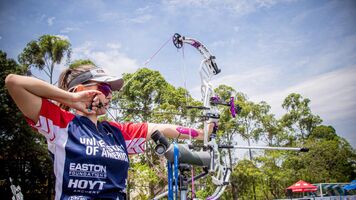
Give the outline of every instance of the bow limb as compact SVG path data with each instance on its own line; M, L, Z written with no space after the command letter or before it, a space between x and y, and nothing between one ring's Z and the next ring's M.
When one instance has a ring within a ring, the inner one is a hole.
M191 38L184 37L177 33L175 33L173 37L173 42L176 48L180 49L181 48L182 48L184 43L190 44L192 46L197 49L204 58L204 60L203 60L207 66L210 72L214 74L215 75L221 72L221 71L218 67L215 61L215 56L212 55L209 51L202 43L195 39Z

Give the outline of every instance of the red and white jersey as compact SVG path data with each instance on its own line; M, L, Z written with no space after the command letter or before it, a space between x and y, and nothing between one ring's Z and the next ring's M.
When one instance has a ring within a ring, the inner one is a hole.
M128 154L140 153L144 152L147 132L147 123L128 123L122 124L115 122L98 122L97 126L85 116L75 115L67 111L63 110L56 105L43 98L38 123L28 120L28 123L40 133L46 137L49 151L54 159L54 171L56 178L55 192L56 191L55 199L81 199L85 200L97 198L117 199L121 199L126 188L126 182L129 164Z

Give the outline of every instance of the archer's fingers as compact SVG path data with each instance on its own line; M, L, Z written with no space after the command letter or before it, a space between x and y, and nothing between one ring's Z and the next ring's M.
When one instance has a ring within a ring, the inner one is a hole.
M86 91L87 97L92 98L92 99L101 94L103 94L99 91L95 90L88 90Z

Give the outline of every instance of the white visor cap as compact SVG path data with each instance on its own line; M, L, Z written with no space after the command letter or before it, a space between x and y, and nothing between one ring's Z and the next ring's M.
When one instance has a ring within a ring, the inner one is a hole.
M93 81L97 82L106 83L110 85L112 90L115 91L119 91L122 87L124 83L124 80L121 78L113 76L111 76L102 68L97 68L99 67L95 68L94 68L89 71L83 73L76 77L68 84L68 88L72 88L77 85L89 81Z

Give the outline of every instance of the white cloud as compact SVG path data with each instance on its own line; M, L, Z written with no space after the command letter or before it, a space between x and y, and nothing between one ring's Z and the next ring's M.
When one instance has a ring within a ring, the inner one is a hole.
M2 36L0 36L0 41L2 38Z
M258 2L254 1L244 0L240 0L242 1L232 1L227 4L227 8L231 9L232 10L238 15L245 15L249 13L254 12L258 7Z
M79 30L79 28L73 27L65 27L64 29L60 30L60 33L67 33Z
M153 16L148 14L144 14L146 15L141 15L131 19L129 21L136 23L140 23L139 24L145 23L152 19Z
M73 60L78 59L89 59L98 65L108 70L112 74L119 76L123 73L131 73L135 71L138 67L137 61L129 57L123 53L119 51L120 44L116 43L109 43L108 46L114 47L107 50L101 51L95 50L93 42L87 42L80 46L73 49Z
M257 94L265 91L267 85L278 77L280 72L275 70L268 66L264 66L266 67L261 67L255 68L251 70L237 73L231 73L227 75L223 76L218 75L218 77L213 79L211 82L214 88L222 84L230 86L234 88L239 92L242 92L248 95L253 94ZM201 88L200 90L201 85L193 87L190 91L192 96L197 99L200 99L201 95Z
M73 51L74 55L72 56L76 56L78 57L82 56L89 55L93 47L93 42L89 41L86 41L84 44L78 47L73 48ZM75 59L79 59L81 58L77 58Z
M48 19L47 17L47 22L49 26L52 26L54 22L55 18L56 17L49 17Z
M209 9L213 10L224 11L223 10L232 12L234 14L240 16L246 15L255 11L261 8L267 8L271 7L276 4L281 3L293 1L294 0L285 1L287 0L237 0L239 1L233 0L164 0L163 3L167 6L172 9L183 7L191 7L204 8L205 13Z
M119 49L123 46L119 43L111 42L113 43L108 43L106 46L111 49Z
M105 21L120 20L122 18L121 14L120 14L117 12L106 12L99 15L99 21Z
M142 7L135 10L135 13L138 14L142 14L148 11L150 8L149 6L144 6L146 7Z
M272 107L272 111L280 116L283 112L281 105L284 98L291 93L300 93L305 98L309 98L311 101L311 105L312 111L320 116L327 121L332 121L346 119L353 117L356 117L356 66L337 70L313 77L303 82L279 91L252 96L251 99L257 101L266 100Z
M248 95L252 101L256 102L265 101L272 107L272 113L276 114L278 118L285 113L281 106L284 99L291 93L299 93L305 98L309 98L311 101L311 105L312 112L319 115L324 120L329 122L339 120L343 120L352 118L356 118L356 66L336 70L309 78L304 81L288 87L287 85L283 86L284 83L280 83L279 89L269 85L280 76L280 71L274 71L268 67L262 67L258 68L238 74L231 74L220 77L212 81L213 85L216 86L223 84L228 85ZM200 85L191 90L193 96L200 99Z
M209 3L209 1L205 0L163 0L163 3L170 6L184 6L197 5L201 5L205 3Z
M270 66L265 66L263 67L257 67L247 71L243 71L236 73L230 73L229 75L223 76L220 77L212 81L214 85L218 85L223 84L231 86L237 90L242 92L248 95L257 93L264 92L268 86L272 81L276 80L280 73L278 70Z
M238 26L234 26L233 29L235 32L239 32L240 31L240 27Z
M39 20L41 21L45 20L46 16L47 15L43 14L41 15Z
M44 22L42 21L46 20L46 15L44 14L40 15L39 13L36 18L36 22Z
M65 35L54 35L62 39L63 40L68 40L69 42L69 37Z
M213 48L217 48L219 47L221 48L229 46L236 46L236 45L238 42L238 40L234 38L230 38L232 39L217 40L211 43L213 44L209 45Z

